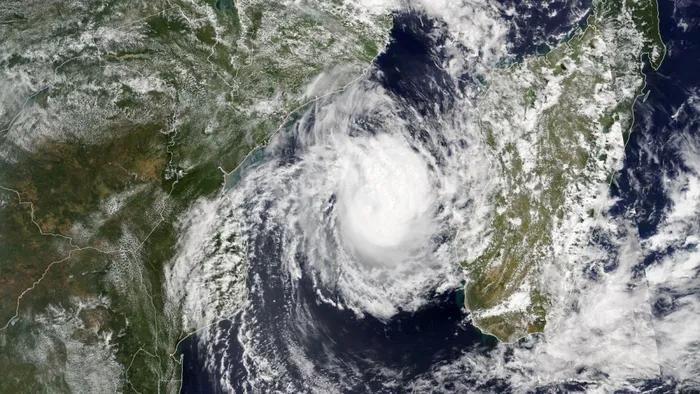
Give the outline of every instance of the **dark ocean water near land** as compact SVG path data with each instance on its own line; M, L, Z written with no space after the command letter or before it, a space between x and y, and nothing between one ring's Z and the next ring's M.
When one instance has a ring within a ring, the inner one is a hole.
M251 295L251 307L256 309L255 318L270 334L290 332L289 311L282 306L291 302L303 309L306 317L317 325L318 339L307 344L306 352L322 358L330 354L343 355L348 363L359 367L360 382L346 392L374 392L381 389L380 374L375 370L377 363L403 372L400 379L408 380L428 370L436 363L455 359L465 352L487 352L497 344L494 338L484 335L466 322L459 291L455 289L436 296L433 304L415 313L401 312L386 323L370 317L358 319L353 312L317 302L316 289L304 279L293 295L279 282L286 269L274 260L280 253L280 246L269 240L256 239L256 255L266 257L265 262L251 260L250 276L257 275L264 290ZM668 47L668 54L659 70L645 69L650 95L646 101L639 101L635 108L636 122L627 147L625 165L611 191L621 201L612 209L615 215L633 215L642 238L654 234L661 218L660 212L669 203L661 190L662 174L671 175L682 164L671 140L691 122L695 131L700 124L697 113L690 114L682 121L671 119L676 111L700 85L700 28L684 30L678 26L679 19L700 19L700 5L689 2L682 7L671 1L660 1L661 34ZM374 74L387 89L419 109L426 116L430 116L434 103L448 107L455 88L430 58L439 55L439 39L428 38L435 23L416 13L395 15L392 41L387 50L375 62L375 67L383 72ZM582 16L590 4L578 1L573 3L552 2L547 10L531 6L527 12L521 2L504 3L527 15L527 19L513 21L514 56L543 52L546 45L553 42L546 37L564 34L583 20L572 15ZM220 376L212 376L206 368L197 336L192 336L183 342L180 349L184 357L182 393L221 393ZM247 373L241 361L244 356L242 347L238 342L239 319L219 323L222 332L228 332L224 364L231 370L231 380L241 382L235 391L243 393ZM646 386L656 392L672 392L673 388L660 381L652 381ZM566 392L585 389L572 383L545 392ZM493 392L512 392L504 382L493 382ZM428 76L441 83L426 91L422 79ZM554 9L561 10L554 19L546 16ZM651 160L648 154L656 154L661 160ZM318 371L332 377L332 371ZM271 338L271 347L275 346L275 338ZM639 182L643 187L634 187Z

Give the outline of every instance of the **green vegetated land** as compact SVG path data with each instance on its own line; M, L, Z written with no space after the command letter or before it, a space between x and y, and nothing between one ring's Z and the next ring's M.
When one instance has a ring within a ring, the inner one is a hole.
M548 289L553 285L539 281L545 271L564 270L575 257L570 251L586 247L588 222L598 213L593 203L600 185L610 184L611 176L623 154L627 136L633 122L632 107L644 84L640 59L646 53L652 66L658 68L665 54L665 47L659 35L657 0L622 1L596 1L586 27L542 57L535 57L493 73L487 91L480 100L481 126L485 141L490 145L503 180L501 190L493 196L496 206L491 225L490 243L484 252L464 265L470 279L466 287L466 304L479 328L505 341L513 341L529 333L544 332L547 322L548 311L554 301Z
M322 1L301 8L281 1L163 1L141 2L87 0L76 2L51 2L33 5L16 0L1 3L0 87L9 93L0 98L0 293L0 342L0 393L77 392L178 392L180 372L175 346L186 333L177 310L169 306L164 286L164 267L175 255L178 217L198 198L218 194L224 178L221 169L233 170L253 147L268 139L288 113L311 98L302 96L307 85L320 73L343 65L355 79L384 44L389 20L386 16L366 25L356 21L344 5Z

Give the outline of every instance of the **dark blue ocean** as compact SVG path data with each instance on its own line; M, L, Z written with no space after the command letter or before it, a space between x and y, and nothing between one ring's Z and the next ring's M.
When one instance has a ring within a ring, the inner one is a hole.
M381 391L383 386L377 364L402 371L399 380L407 381L427 371L437 362L448 362L467 352L489 352L496 344L496 339L482 334L467 322L461 293L458 289L435 295L433 304L415 313L402 312L386 323L370 317L358 319L354 313L317 302L316 291L307 279L294 289L282 285L286 269L279 264L280 245L272 239L257 239L252 247L256 256L265 256L265 261L251 261L251 278L254 274L260 279L255 285L263 288L251 294L249 309L255 309L256 324L270 332L269 347L271 353L285 347L275 333L294 336L298 329L293 320L303 313L304 321L314 321L315 341L304 341L306 356L317 357L320 365L329 354L342 355L344 363L354 370L355 381L342 383L348 393L368 393ZM613 209L613 214L633 217L643 238L654 234L662 217L661 212L669 203L661 190L662 175L671 176L681 163L672 141L680 130L700 127L700 117L695 114L671 119L675 112L700 85L700 28L692 27L685 31L677 24L681 18L691 21L700 18L700 3L661 1L660 6L661 31L669 53L658 71L646 66L648 99L639 100L634 108L636 121L626 149L625 167L618 174L610 192L621 200ZM416 14L396 14L391 34L392 40L386 51L376 59L373 77L388 90L420 111L422 116L431 116L436 103L442 108L452 105L450 98L461 87L452 85L443 70L439 69L433 59L441 56L441 38L434 34L437 22ZM565 2L550 2L545 9L513 1L503 3L515 8L520 16L512 20L513 59L529 54L546 52L547 47L571 32L574 27L583 23L590 3L585 1ZM182 393L222 393L221 376L212 376L204 364L198 337L194 336L182 342L180 350L183 356L183 376ZM242 363L245 355L237 339L240 322L240 314L235 320L220 322L221 331L229 333L218 362L226 365L234 382L239 382L235 392L244 392L247 372ZM544 388L542 392L566 392L585 391L585 386L573 383ZM673 392L673 385L660 380L645 383L650 392ZM496 392L512 392L505 382L492 381L479 389ZM333 371L319 367L318 373L333 379ZM553 9L560 10L556 17L547 17ZM643 264L654 264L652 257ZM465 84L473 76L465 75ZM279 387L277 392L285 392L285 387ZM425 84L426 77L435 83ZM661 159L653 160L650 154Z

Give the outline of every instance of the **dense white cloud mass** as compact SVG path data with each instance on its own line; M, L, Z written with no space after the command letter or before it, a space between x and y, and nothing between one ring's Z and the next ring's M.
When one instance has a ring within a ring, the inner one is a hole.
M456 285L460 276L454 262L459 261L461 252L442 239L455 237L460 225L467 231L485 225L465 202L479 198L489 186L488 163L478 139L466 137L457 133L462 128L453 124L451 135L448 116L443 119L446 123L426 122L419 129L429 141L418 140L413 133L417 131L400 116L401 106L382 88L371 83L352 85L341 95L310 109L291 135L283 135L266 150L282 157L292 138L296 150L288 157L269 161L249 170L240 186L229 193L239 217L245 218L251 232L270 231L272 224L282 227L286 265L296 278L300 278L308 267L321 292L334 287L346 305L360 314L367 312L378 317L389 318L399 310L414 310L429 301L430 290L447 284ZM447 148L457 149L461 140L463 147L459 154L448 155ZM373 128L367 131L362 124L370 119ZM467 216L472 223L461 223ZM443 138L442 148L437 138Z

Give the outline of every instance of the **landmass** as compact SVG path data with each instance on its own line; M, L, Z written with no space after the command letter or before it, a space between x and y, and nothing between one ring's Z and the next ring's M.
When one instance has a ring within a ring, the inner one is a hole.
M175 254L180 216L198 200L220 192L225 172L233 170L253 148L266 141L294 109L326 92L332 84L308 89L319 75L337 75L336 86L359 77L386 42L391 16L360 12L353 3L330 1L238 1L226 0L130 2L117 0L34 3L7 1L0 4L0 53L0 222L0 293L0 392L179 392L181 367L176 347L179 340L197 328L182 319L182 302L166 293L164 270Z
M492 196L496 207L493 213L489 244L482 252L463 263L467 278L465 303L477 327L509 343L529 333L546 332L550 312L563 305L577 266L586 258L581 254L589 240L591 225L602 209L599 197L605 193L617 170L621 168L625 145L633 122L633 105L644 89L645 78L642 72L645 61L656 70L665 56L665 48L659 33L657 0L624 1L596 1L584 27L579 28L570 39L554 48L544 56L533 56L519 63L493 71L485 82L486 86L478 105L481 133L492 151L493 164L501 179L501 188Z

